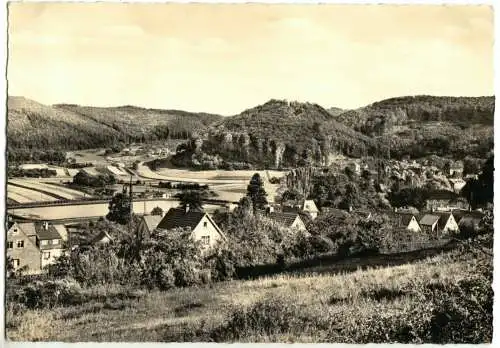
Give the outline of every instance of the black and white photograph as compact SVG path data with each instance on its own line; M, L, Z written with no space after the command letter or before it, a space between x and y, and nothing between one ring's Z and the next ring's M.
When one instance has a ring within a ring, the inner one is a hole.
M490 344L493 338L494 132L494 9L492 4L411 4L48 2L16 2L6 4L5 118L4 179L4 329L6 342L151 342L407 344Z

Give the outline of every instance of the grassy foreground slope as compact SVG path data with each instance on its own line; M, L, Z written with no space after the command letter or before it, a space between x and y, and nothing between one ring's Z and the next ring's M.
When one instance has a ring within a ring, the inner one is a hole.
M168 292L133 292L122 289L101 287L87 290L94 299L82 305L48 310L28 310L17 316L7 305L7 337L12 340L103 341L186 341L295 342L335 342L358 343L381 342L435 343L456 342L477 343L491 341L492 323L490 296L491 286L488 274L492 261L490 257L461 251L451 251L416 263L393 267L359 270L352 273L322 275L307 273L290 274L248 281L232 281L199 288L176 289Z

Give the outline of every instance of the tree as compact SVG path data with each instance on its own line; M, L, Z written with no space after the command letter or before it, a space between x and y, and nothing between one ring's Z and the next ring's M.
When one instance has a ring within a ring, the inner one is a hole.
M203 199L207 199L207 195L206 191L192 190L184 190L181 192L174 196L180 200L180 206L185 209L189 205L190 209L203 209Z
M489 203L493 203L493 198L494 160L494 156L492 155L486 162L483 167L482 172L478 177L478 179L472 179L468 181L461 191L461 195L466 198L473 209L477 208L479 206L483 206Z
M258 209L263 209L268 202L266 198L267 194L264 189L264 185L262 179L259 174L260 173L255 173L252 177L248 186L247 187L247 196L251 199L254 212Z
M163 214L163 209L161 209L161 208L157 206L158 207L156 207L151 211L151 215L155 215L162 216Z
M125 188L124 191L113 196L109 204L109 212L105 217L110 221L116 222L120 224L125 225L130 221L131 215L130 195L127 192Z

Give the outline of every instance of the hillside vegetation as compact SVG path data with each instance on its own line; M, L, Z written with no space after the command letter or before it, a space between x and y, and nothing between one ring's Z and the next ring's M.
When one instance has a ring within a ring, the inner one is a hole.
M334 119L368 136L379 137L380 142L391 146L392 156L397 159L406 155L416 158L432 154L462 158L467 154L479 157L483 157L493 145L494 106L495 97L449 97L416 96L386 99L356 110L350 110L340 114Z
M282 100L271 100L263 104L244 111L238 115L226 118L212 125L204 137L187 145L186 150L175 159L177 164L190 165L191 161L213 163L206 166L208 168L223 162L217 158L206 158L202 153L211 156L219 156L226 162L244 162L252 164L258 167L272 167L276 168L291 167L312 164L326 164L330 153L341 153L351 156L358 157L366 153L373 154L376 150L376 141L336 121L332 114L317 104L293 102ZM199 158L193 158L193 154L200 154Z
M107 147L120 142L134 141L139 142L165 139L170 138L188 138L194 130L203 130L214 121L218 120L221 116L202 113L191 113L183 111L146 109L129 106L104 108L73 105L66 104L49 106L21 97L8 97L8 123L7 128L9 152L20 152L33 149L81 149L101 147Z

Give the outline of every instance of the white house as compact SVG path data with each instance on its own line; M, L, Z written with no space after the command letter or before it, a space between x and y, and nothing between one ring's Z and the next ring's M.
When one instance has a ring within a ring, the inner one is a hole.
M314 201L315 200L305 200L301 210L309 214L313 220L317 217L319 211Z
M457 222L452 213L445 213L443 214L439 214L440 218L438 222L439 232L444 235L448 234L457 233L459 232L459 226Z
M171 208L162 219L156 228L155 232L167 232L174 229L181 228L191 228L191 237L196 241L200 241L203 249L208 249L213 247L220 242L223 242L227 239L222 231L207 213L199 209L192 209L188 206L185 208Z

